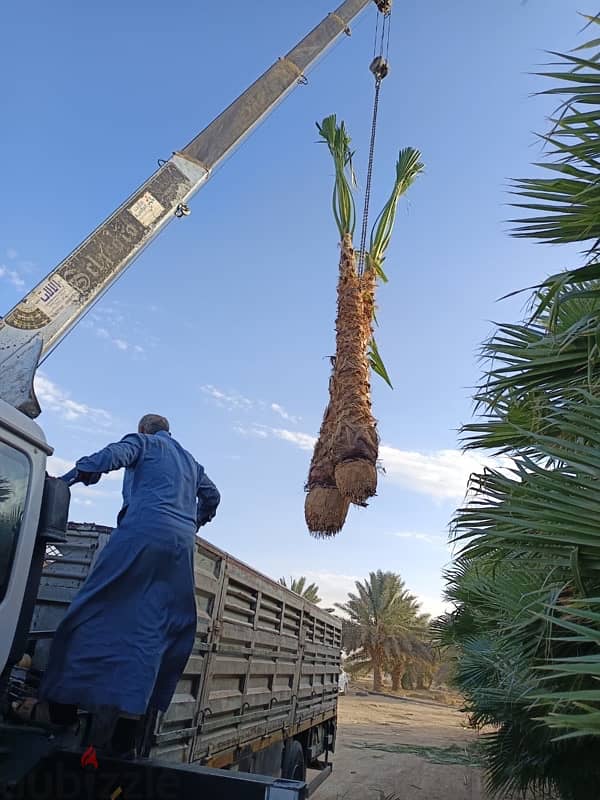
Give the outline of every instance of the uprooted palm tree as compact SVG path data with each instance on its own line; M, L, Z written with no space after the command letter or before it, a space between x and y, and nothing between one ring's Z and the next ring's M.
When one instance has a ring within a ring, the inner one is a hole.
M517 235L553 244L586 242L586 264L543 280L532 297L531 318L523 324L503 324L483 349L489 364L475 398L481 419L463 427L467 447L496 451L511 457L509 469L490 469L472 478L466 504L454 517L454 537L461 549L447 576L447 597L455 606L440 628L441 637L459 650L456 680L465 696L475 725L494 726L485 739L489 787L496 792L536 792L566 800L592 800L599 796L600 764L597 757L600 729L600 303L600 50L596 38L588 58L580 53L559 56L560 64L544 74L557 83L548 92L564 101L546 138L552 160L543 164L552 174L516 182L519 207L534 214L517 221Z
M408 647L417 652L422 643L423 620L418 601L407 589L399 574L380 571L370 573L368 580L356 583L356 593L350 593L345 603L335 605L343 614L342 631L342 647L349 654L345 664L351 672L373 672L373 689L380 692L383 687L383 675L390 662L390 656L408 652Z
M342 529L350 503L364 506L367 500L375 494L377 483L378 434L371 408L370 369L390 381L379 354L372 330L375 317L375 295L377 279L387 280L382 267L390 240L399 200L423 168L418 151L408 148L400 152L393 192L373 227L369 250L364 259L364 269L360 267L352 241L356 216L352 191L355 183L349 137L343 121L338 127L335 116L329 116L318 127L322 139L328 146L335 168L333 211L340 238L341 252L337 292L336 351L329 387L329 399L313 454L306 486L305 516L309 532L323 536L334 535Z
M287 588L311 602L317 604L321 603L321 599L319 596L319 587L315 582L307 584L307 579L304 575L299 578L290 578L288 583L285 577L280 578L279 584Z

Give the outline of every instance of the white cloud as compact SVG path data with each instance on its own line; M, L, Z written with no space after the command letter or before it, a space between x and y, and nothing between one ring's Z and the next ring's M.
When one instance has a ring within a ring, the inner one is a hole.
M47 470L48 474L57 477L64 475L74 467L76 459L69 460L55 455L48 457L47 466ZM123 470L118 470L103 475L101 481L122 481L123 477ZM87 487L77 484L80 489L85 489L90 490L96 487ZM81 457L85 454L82 452ZM89 455L88 452L84 455Z
M202 392L214 400L218 406L230 409L249 409L255 407L255 402L236 392L226 392L210 384L201 386Z
M462 500L465 496L469 476L475 472L480 472L485 466L499 468L506 467L507 459L485 458L455 449L445 449L427 452L407 451L387 445L380 447L379 455L388 481L409 490L430 496L439 501L450 500ZM260 438L276 437L306 451L311 451L316 443L316 437L306 433L256 424L250 427L236 428L239 433Z
M287 421L291 422L295 424L299 421L299 418L292 415L288 412L286 410L284 407L277 403L271 403L270 407L272 411L278 415L283 419Z
M415 531L400 531L398 532L392 532L390 535L400 539L421 541L430 544L443 547L447 547L447 541L445 537L438 535L433 535Z
M322 600L320 605L324 608L333 607L335 603L342 603L346 601L349 592L355 592L355 583L360 578L353 576L331 572L309 571L302 571L309 583L315 582L319 588L319 595Z
M0 265L0 278L3 278L13 285L17 289L23 289L25 286L25 282L21 276L16 270L10 269L4 265Z
M76 497L72 499L74 503L80 505L88 506L92 506L95 504L89 499L84 499Z
M453 605L444 602L441 596L435 596L416 593L417 598L421 605L422 611L429 614L434 618L439 616L451 610Z
M264 430L256 426L249 428L244 427L239 425L234 427L234 431L244 436L263 438L267 438L269 434L268 434L267 430Z
M266 428L272 435L282 440L290 443L305 451L312 451L316 442L316 437L310 435L305 433L291 431L279 428Z
M109 425L112 419L111 415L106 410L92 407L72 399L67 392L42 374L38 373L35 378L35 391L43 409L58 414L65 420L71 422L80 420L84 418L94 422L94 424L105 426Z
M17 258L18 254L18 252L13 248L8 248L6 252L6 253L8 259L13 260Z
M381 446L380 457L386 472L387 478L392 482L410 490L425 494L440 500L461 500L465 495L469 476L475 472L481 471L484 466L500 466L501 462L491 458L484 458L455 449L446 449L428 452L406 451L390 446Z
M53 455L47 459L47 471L52 476L62 476L71 470L75 462Z
M93 321L87 324L93 329L98 337L108 342L114 346L119 350L123 352L130 351L135 354L141 354L145 352L144 348L140 345L134 344L123 338L113 336L106 327L100 326L96 326Z
M267 403L262 400L255 400L247 397L235 390L225 390L211 384L205 384L200 387L202 392L214 401L217 406L231 411L235 410L240 411L245 411L254 410L260 413L266 412L271 412L287 422L297 424L301 418L294 416L289 412L279 403L275 402ZM244 431L240 430L237 432L243 432L248 435L250 429L244 429ZM257 423L256 428L263 427ZM255 433L259 437L261 434Z
M83 325L94 331L96 335L122 352L127 352L136 357L144 353L146 349L134 340L142 336L146 342L153 343L154 337L147 335L143 328L133 318L132 311L127 316L121 309L120 304L114 303L94 308L93 312L89 314ZM125 329L130 336L122 335Z
M274 437L290 443L303 450L310 451L313 449L316 442L316 438L308 434L259 424L255 424L249 427L239 426L235 426L234 430L242 435L264 439L270 437Z

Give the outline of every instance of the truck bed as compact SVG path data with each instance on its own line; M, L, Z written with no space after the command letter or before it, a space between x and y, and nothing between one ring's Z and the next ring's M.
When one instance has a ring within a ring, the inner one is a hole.
M197 633L194 648L167 713L153 723L150 756L164 761L195 762L214 767L234 766L242 754L248 755L336 717L341 643L341 621L204 540L198 538L195 558L196 596L198 616ZM102 525L69 523L68 544L49 549L34 616L31 634L39 636L33 656L33 667L43 671L48 655L49 639L112 531Z

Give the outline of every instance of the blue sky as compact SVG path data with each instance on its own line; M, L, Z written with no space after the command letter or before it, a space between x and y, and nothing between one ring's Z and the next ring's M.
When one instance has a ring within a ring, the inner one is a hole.
M431 613L440 610L441 568L448 559L447 526L477 459L458 452L457 429L471 414L470 388L478 378L477 348L496 320L519 318L524 298L497 303L499 297L565 266L566 253L508 237L508 179L531 174L530 162L541 158L534 131L542 131L553 101L531 95L544 85L529 73L546 60L543 50L566 50L581 42L580 6L569 0L458 0L454 3L397 0L393 18L389 76L383 86L373 194L376 211L389 192L398 148L409 145L420 148L427 169L401 206L387 262L390 283L380 289L378 342L396 390L375 381L373 393L387 473L369 509L352 512L343 532L332 541L315 541L305 532L302 493L313 441L326 402L329 356L332 352L338 239L330 211L331 167L324 148L316 145L315 121L333 112L346 121L354 142L359 179L364 174L373 84L369 70L376 11L368 9L332 53L212 178L192 202L192 216L169 227L41 367L37 388L44 410L40 420L56 453L55 470L131 431L142 414L152 410L169 416L174 434L195 454L222 491L222 508L206 534L211 541L272 576L305 574L319 583L326 601L343 600L355 580L378 568L397 570ZM0 35L3 177L0 193L0 312L4 313L154 171L156 160L183 146L252 81L334 7L332 0L229 2L224 14L220 4L106 0L102 4L34 1L5 7ZM119 507L119 481L114 479L74 493L71 519L111 524Z

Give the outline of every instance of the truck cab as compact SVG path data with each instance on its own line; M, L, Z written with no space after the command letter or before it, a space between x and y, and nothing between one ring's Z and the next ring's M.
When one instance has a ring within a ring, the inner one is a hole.
M0 674L21 658L29 631L29 625L43 560L43 553L49 537L60 538L58 530L49 531L43 523L47 515L41 513L44 500L47 511L54 505L55 495L58 491L62 497L65 528L68 513L69 491L65 484L58 488L55 481L46 478L46 459L52 452L41 429L34 421L0 399Z

